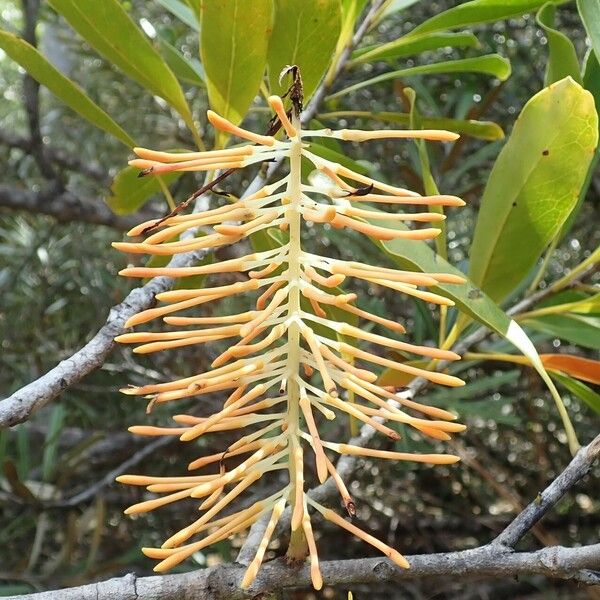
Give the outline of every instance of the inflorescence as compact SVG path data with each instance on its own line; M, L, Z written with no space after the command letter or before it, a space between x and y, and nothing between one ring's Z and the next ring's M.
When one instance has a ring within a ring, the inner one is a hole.
M147 173L236 169L280 158L289 160L289 174L246 197L215 209L143 223L128 232L133 237L152 231L142 242L113 244L126 253L170 256L200 249L212 249L239 242L264 229L278 227L287 239L282 246L211 264L181 268L163 267L133 267L122 270L120 275L143 278L164 275L175 278L228 273L242 274L245 280L227 284L169 291L157 295L160 306L138 313L125 324L129 328L161 317L174 331L127 333L116 338L120 342L138 344L134 352L143 354L191 345L232 339L228 348L212 362L212 370L170 382L123 389L123 393L150 398L152 405L221 392L226 396L220 411L206 417L175 415L176 428L137 426L130 429L133 433L151 436L175 435L189 443L208 433L240 430L240 437L220 453L200 458L188 465L190 472L217 465L217 473L178 477L122 476L117 480L163 495L130 507L126 514L144 513L188 497L200 499L201 517L165 541L161 548L143 548L144 554L160 561L154 570L164 572L207 546L247 529L265 514L270 520L241 585L248 587L255 578L273 534L286 506L292 508L289 558L309 557L314 588L323 586L310 514L316 512L382 551L401 568L410 566L401 554L311 498L306 492L305 462L314 460L319 481L332 477L351 518L355 515L354 503L331 458L331 453L448 465L460 459L449 454L415 454L373 449L321 439L317 421L345 413L396 441L401 436L383 421L408 425L433 440L446 440L464 429L448 411L401 397L394 388L377 385L378 375L355 362L390 368L446 386L463 386L462 379L383 357L388 350L448 361L461 358L451 351L407 343L381 333L405 334L402 324L356 307L357 294L341 291L339 286L350 277L444 306L453 305L446 297L419 288L463 282L460 277L444 273L418 273L314 255L302 248L302 222L320 223L356 231L378 240L428 240L440 233L437 228L401 229L385 226L396 221L435 222L445 218L438 212L393 213L369 209L369 205L463 206L463 200L451 195L425 196L372 179L310 152L310 140L324 138L357 142L387 138L415 138L444 141L457 139L454 133L434 130L301 130L299 109L286 113L281 97L273 96L268 100L287 136L287 141L246 131L209 110L208 119L216 129L250 142L242 146L206 152L170 153L135 148L138 158L129 163ZM288 482L278 492L222 517L225 508L267 473L282 470L289 472ZM225 316L180 316L176 313L235 295L258 295L253 310ZM370 327L357 327L337 318L342 312L370 323ZM179 239L183 231L211 227L206 236ZM301 158L315 167L307 182L301 178ZM236 467L227 469L223 458L242 457ZM361 341L383 349L381 353L358 347Z

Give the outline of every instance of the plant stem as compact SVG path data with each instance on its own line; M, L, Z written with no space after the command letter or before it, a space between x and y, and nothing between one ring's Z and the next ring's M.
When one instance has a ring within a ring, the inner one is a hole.
M287 188L289 204L288 214L289 230L288 278L289 284L289 302L288 317L291 321L288 331L288 403L287 408L288 414L287 421L290 444L290 452L294 451L296 445L300 443L299 438L300 413L299 408L300 392L298 380L300 365L300 285L301 267L300 258L302 250L301 243L301 220L300 207L302 199L301 190L301 153L302 143L300 137L301 124L299 117L294 111L292 122L298 133L297 141L292 142L290 154L290 173ZM308 549L301 526L291 533L290 544L288 550L288 558L296 560L302 558L308 554ZM296 485L297 487L295 461L290 459L289 469L290 481L291 486L289 496L290 500L296 497Z

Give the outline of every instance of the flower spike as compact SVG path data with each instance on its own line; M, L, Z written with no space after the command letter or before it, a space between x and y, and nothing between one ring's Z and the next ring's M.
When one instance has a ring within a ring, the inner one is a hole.
M158 305L129 318L126 328L159 319L172 328L165 332L128 332L116 338L119 343L135 344L134 353L144 353L214 342L225 345L208 370L175 381L124 388L123 394L142 397L154 404L218 393L224 398L218 411L207 416L174 415L175 427L134 426L129 431L146 436L178 436L184 444L208 434L238 430L238 438L221 452L198 458L188 465L189 475L178 477L119 476L123 484L142 486L158 496L129 507L126 514L144 513L183 499L198 499L200 516L157 548L143 548L144 554L160 561L154 570L165 572L206 546L244 531L264 515L269 522L241 584L245 588L252 585L286 506L292 510L289 558L309 558L312 583L316 590L323 585L311 515L318 514L380 550L403 569L410 566L401 554L333 511L313 501L304 490L310 476L305 463L314 463L319 482L332 478L350 518L356 520L357 508L331 458L336 454L444 465L454 464L460 458L450 454L412 454L324 440L318 429L323 419L351 416L392 440L401 438L393 424L400 423L433 440L446 440L465 429L451 412L399 396L395 389L378 385L377 368L390 368L449 387L464 385L459 378L389 358L391 351L451 362L460 358L456 353L398 339L406 332L402 324L362 309L357 295L339 288L357 279L447 307L453 301L426 288L463 282L462 277L445 273L420 273L319 256L303 249L302 241L303 223L308 222L354 231L378 240L429 240L440 233L434 225L444 218L429 207L464 205L462 199L449 195L426 196L375 180L310 152L311 139L328 138L357 142L384 139L455 140L455 133L429 130L410 131L302 130L299 111L299 75L296 68L291 110L287 111L281 97L269 96L268 103L288 138L283 142L271 135L256 134L235 125L210 110L207 119L218 130L248 141L245 145L215 151L174 153L137 148L131 164L143 174L240 168L276 159L289 160L289 172L284 177L239 200L205 211L184 215L178 211L132 228L129 237L147 236L143 241L117 242L113 246L127 253L171 256L199 248L214 249L244 240L256 232L279 227L288 241L279 247L205 265L186 267L128 267L119 274L128 277L166 276L181 279L203 274L208 285L157 294ZM231 513L232 501L243 498L256 481L284 469L290 479L277 493ZM248 308L237 314L202 313L203 305L235 296L248 297ZM425 208L417 212L382 212L374 207L383 204L390 210L406 204ZM393 226L398 220L434 224L414 230ZM206 235L192 239L180 236L191 227L202 227ZM301 159L315 166L307 182L301 178ZM234 274L235 279L212 280L215 274ZM332 308L341 309L346 318L333 317Z

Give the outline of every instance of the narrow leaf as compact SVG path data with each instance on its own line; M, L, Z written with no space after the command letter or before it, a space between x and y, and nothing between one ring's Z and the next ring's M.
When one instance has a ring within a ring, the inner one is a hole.
M502 81L509 77L511 70L509 61L497 54L428 64L392 71L352 85L329 96L329 99L337 98L346 95L351 92L383 82L415 75L450 73L480 73L496 77Z
M550 315L538 318L523 320L523 324L531 328L580 346L596 350L600 350L600 317L566 313L568 314Z
M560 371L572 377L595 384L600 384L600 361L567 354L542 354L541 358L544 365L547 369L556 370Z
M417 36L405 36L388 43L358 50L354 54L350 65L354 65L381 60L395 59L418 54L425 51L448 47L458 48L463 47L475 47L479 45L477 37L469 32L449 33L439 32Z
M135 146L133 139L106 113L90 99L80 87L62 74L35 48L22 39L10 33L0 30L0 47L11 58L27 71L31 77L46 87L64 103L92 124L113 136L129 147Z
M205 87L204 72L199 61L195 60L191 60L186 57L176 48L164 39L159 39L159 45L161 52L170 68L180 81L200 87Z
M549 241L556 235L575 205L598 140L597 119L592 96L571 79L567 78L538 93L527 103L516 122L512 134L497 159L484 192L471 248L470 277L475 284L495 300L500 301L513 291L534 265Z
M288 82L278 83L279 74L286 65L299 65L303 81L305 101L310 98L327 69L337 42L341 27L341 5L339 0L279 0L275 0L275 24L269 45L268 58L270 88L272 93L282 94L287 90Z
M103 0L99 2L95 0L49 0L49 4L61 15L65 18L72 28L106 59L153 94L159 96L169 103L182 117L192 132L197 135L191 112L179 83L169 67L144 34L134 23L118 0Z
M200 32L200 25L196 14L190 6L178 0L157 0L159 3L180 20L196 32Z
M571 393L584 402L593 410L600 415L600 395L588 386L568 376L557 373L553 373L552 376Z
M434 16L412 30L410 35L422 34L428 32L440 31L461 28L472 25L487 23L510 18L534 11L544 4L546 0L505 0L501 1L491 0L473 0L458 5Z
M548 39L549 54L547 64L545 78L545 85L547 86L564 78L570 76L579 83L581 83L580 70L579 64L574 46L568 37L556 29L554 27L556 8L552 3L547 3L537 12L537 22L544 30Z
M577 7L581 18L584 24L585 29L591 41L597 59L600 63L600 0L577 0Z

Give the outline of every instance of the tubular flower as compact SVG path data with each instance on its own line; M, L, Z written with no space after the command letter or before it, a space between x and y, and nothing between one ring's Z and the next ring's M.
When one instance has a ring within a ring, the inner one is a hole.
M377 385L377 375L366 366L393 368L444 386L461 386L463 381L448 374L430 371L385 357L389 349L441 361L461 358L451 351L407 343L383 334L404 334L403 325L357 307L357 295L339 290L346 279L359 279L441 305L452 305L449 299L424 289L442 283L461 283L462 278L444 273L416 273L316 255L302 248L303 222L326 223L335 228L350 229L379 240L404 239L427 240L440 233L436 228L407 229L390 226L397 221L436 222L444 217L434 212L380 212L369 205L462 206L463 200L449 195L425 196L372 179L310 152L310 140L325 138L357 142L387 138L451 141L458 136L447 131L302 130L297 108L288 115L279 96L268 99L287 136L287 141L241 129L209 110L208 119L216 129L250 142L227 150L171 154L136 148L137 158L129 163L147 173L232 169L281 158L289 160L289 174L248 196L227 205L202 212L146 222L130 230L130 237L151 231L143 242L113 244L124 252L169 256L203 248L216 248L240 241L266 228L281 228L287 241L279 247L212 264L180 268L130 267L120 272L127 277L167 276L176 278L227 273L239 273L237 282L199 288L169 291L158 295L159 306L137 314L126 323L127 328L160 318L175 329L167 332L135 332L118 336L118 342L137 344L133 352L142 354L221 340L229 347L212 362L212 370L175 381L123 389L126 394L147 397L154 404L222 392L224 400L220 411L206 417L175 415L176 428L137 426L130 430L141 435L174 435L188 443L210 433L240 430L240 437L220 453L196 459L187 467L195 474L179 477L120 476L119 482L146 487L159 497L128 507L126 514L144 513L184 498L199 498L202 516L164 542L161 548L143 548L145 554L160 561L155 570L163 573L205 547L245 530L265 514L268 525L241 585L248 587L256 576L270 540L286 507L291 509L291 539L288 557L295 559L309 557L313 584L317 590L323 585L310 515L318 513L377 548L402 568L410 566L400 553L306 495L305 463L314 461L319 482L332 478L351 517L355 515L354 503L332 461L333 453L435 464L454 464L459 457L446 454L414 454L368 448L321 439L318 421L345 414L369 425L394 441L401 436L383 422L407 424L433 440L446 440L464 429L450 412L397 396L394 389ZM287 470L289 482L274 494L223 517L223 510L269 472ZM254 309L227 316L179 316L178 312L239 294L256 297ZM211 227L207 235L182 240L179 235L191 227ZM315 167L307 182L301 178L301 159ZM217 463L219 472L197 475L197 470ZM367 329L350 324L360 319L371 323ZM225 460L237 456L236 466L225 469Z

